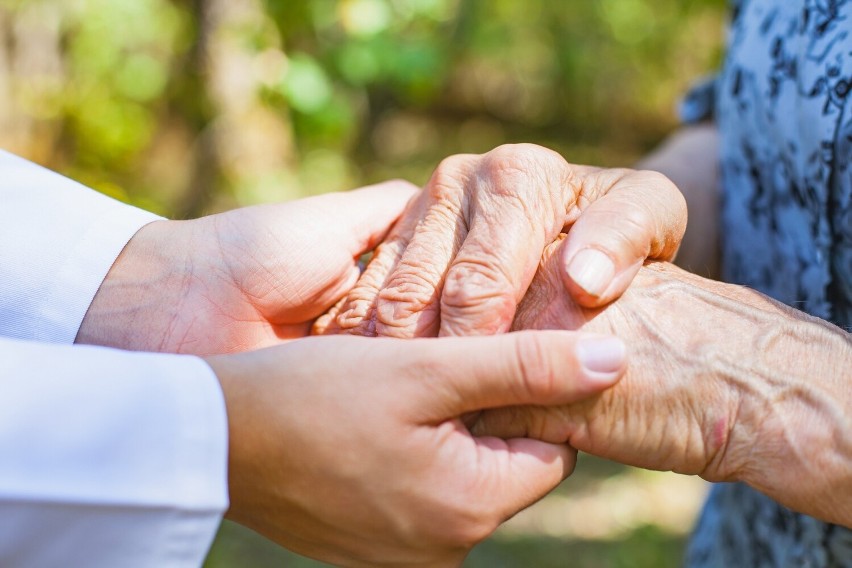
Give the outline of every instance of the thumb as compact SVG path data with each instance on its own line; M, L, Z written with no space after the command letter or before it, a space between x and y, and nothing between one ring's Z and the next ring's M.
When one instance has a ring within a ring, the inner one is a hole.
M477 487L483 499L488 500L498 507L497 514L503 521L507 519L541 499L572 473L576 465L577 451L566 444L555 444L524 438L518 438L506 440L490 437L474 438L477 448L482 471L487 472ZM497 494L500 498L494 499Z
M675 185L661 174L649 171L635 171L618 179L602 196L587 207L568 232L562 253L565 285L577 303L588 308L603 306L617 298L627 289L646 259L670 260L674 257L685 231L687 214L685 200Z
M418 387L425 390L422 396L411 398L424 422L444 421L474 410L517 405L555 405L571 403L586 398L610 387L619 379L625 370L626 350L622 341L614 337L564 331L525 331L494 336L464 337L417 340L404 342L409 354L404 365L428 371L425 381L423 372L416 373Z
M344 192L316 196L314 205L320 207L323 212L323 226L314 228L324 230L323 240L333 239L334 245L349 251L352 257L356 257L371 250L382 241L395 221L399 218L411 198L419 191L417 187L403 180L393 180L358 189Z

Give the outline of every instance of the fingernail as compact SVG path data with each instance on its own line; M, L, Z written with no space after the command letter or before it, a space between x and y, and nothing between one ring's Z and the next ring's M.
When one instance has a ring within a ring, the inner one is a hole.
M624 342L615 337L599 336L583 338L579 341L576 348L579 362L587 371L593 374L614 374L624 366L626 355L626 348Z
M615 268L611 259L604 253L596 249L586 248L577 253L569 264L567 270L568 276L590 296L599 297L606 291L615 274Z

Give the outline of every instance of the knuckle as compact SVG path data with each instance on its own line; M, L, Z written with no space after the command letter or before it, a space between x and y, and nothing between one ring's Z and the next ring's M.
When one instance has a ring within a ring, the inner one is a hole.
M372 299L362 298L353 298L344 309L337 315L336 320L337 327L340 331L362 335L366 334L369 335L368 330L371 327L370 323L374 318L374 308Z
M674 214L673 223L675 231L679 229L681 237L685 230L687 217L687 202L685 197L675 183L662 173L650 171L641 171L643 175L649 176L649 185L655 189L655 193L660 201L665 210L669 210Z
M563 166L567 164L560 154L552 150L538 145L526 143L508 144L499 146L486 155L486 161L498 171L505 169L511 171L519 168L524 169L534 166Z
M453 267L448 274L440 300L440 307L443 320L456 327L461 326L465 334L470 333L481 335L497 333L508 329L517 308L517 301L510 281L497 269L484 265L466 263Z
M379 290L378 284L379 280L377 271L368 269L356 285L334 311L334 321L336 327L329 327L337 333L341 332L350 334L371 336L375 335L376 304Z
M534 145L520 144L518 145L503 145L486 154L481 164L481 175L491 181L490 187L493 193L500 195L515 195L522 188L527 186L530 179L534 177L538 170L537 166L538 160L538 147Z
M378 293L377 312L379 322L384 325L395 327L408 325L412 320L436 305L438 293L434 284L428 278L413 272L407 272L396 277L392 283Z
M646 206L640 205L638 206L629 208L622 212L619 221L617 231L625 240L632 242L647 236L651 233L655 232L655 220L652 212Z
M574 193L570 179L570 169L566 161L556 152L533 144L518 144L501 146L485 155L481 165L480 177L488 180L487 186L489 194L500 200L507 201L524 211L526 218L544 221L551 218L561 226L564 222L565 192Z
M647 189L649 196L649 201L652 197L653 200L668 208L673 208L676 213L683 217L686 213L687 206L685 198L674 182L665 175L660 172L649 170L639 170L631 172L634 179L634 184Z
M641 187L641 185L633 182L636 171L624 168L603 168L585 177L580 192L578 199L578 206L582 203L586 207L581 207L581 211L595 202L608 193L614 188L619 187L625 188L628 184Z
M311 335L335 335L340 333L340 328L337 322L337 312L328 313L321 316L315 321L311 329Z
M686 230L687 216L687 204L686 199L674 183L661 173L652 171L639 171L634 174L636 178L634 183L644 190L642 197L638 201L639 207L635 208L645 217L640 219L648 236L649 246L648 254L659 257L668 258L673 256Z
M599 249L613 258L613 260L624 262L637 257L647 257L660 230L657 224L657 217L648 206L640 201L613 196L612 199L607 198L589 209L579 221L575 238L589 246Z
M491 262L475 259L470 259L457 262L448 272L442 296L442 304L447 307L454 308L467 308L475 306L487 300L500 299L510 296L513 304L515 300L511 281L506 274Z
M439 164L433 173L427 185L428 194L433 200L440 201L450 200L455 201L462 194L473 164L478 158L471 155L460 154L444 158Z
M421 303L434 297L436 293L434 277L429 273L422 270L418 267L400 266L388 284L379 293L379 297L384 300L407 303Z
M368 331L374 327L375 313L375 305L372 299L351 299L345 308L335 317L336 328L338 332L360 335L374 335Z

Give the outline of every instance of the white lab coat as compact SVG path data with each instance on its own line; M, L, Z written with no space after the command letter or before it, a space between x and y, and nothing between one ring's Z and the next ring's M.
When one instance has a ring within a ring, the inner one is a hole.
M227 420L222 392L214 375L202 359L186 356L138 353L72 345L87 308L116 257L139 228L158 217L117 202L58 175L9 154L0 152L0 567L198 567L202 563L227 505Z

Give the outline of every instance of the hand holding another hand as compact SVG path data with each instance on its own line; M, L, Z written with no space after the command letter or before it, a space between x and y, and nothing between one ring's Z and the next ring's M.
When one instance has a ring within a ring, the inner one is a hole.
M288 202L242 208L190 221L158 221L145 226L132 238L113 266L92 303L77 336L77 342L130 349L203 355L243 351L269 346L307 335L313 320L329 308L354 285L360 274L358 258L381 241L416 190L410 183L395 181L348 192L331 194Z
M338 564L350 566L446 566L459 564L472 546L489 535L502 522L545 495L573 470L576 453L565 444L532 440L473 437L458 417L471 410L521 404L563 404L585 398L613 385L623 370L624 347L617 339L566 332L526 332L493 337L398 340L342 336L310 338L259 351L207 359L220 379L228 409L230 433L229 478L231 506L228 517L252 528L296 552Z
M624 297L602 309L584 309L562 292L558 242L547 248L535 280L518 310L512 329L577 329L586 332L616 334L627 343L631 362L624 378L615 387L585 401L560 407L529 406L488 410L470 427L475 435L528 436L556 443L566 442L578 450L639 467L699 475L710 481L743 481L789 507L841 525L852 523L852 495L848 492L852 459L852 409L847 380L852 363L852 336L827 323L787 307L747 288L705 280L664 263L653 263L641 271Z

